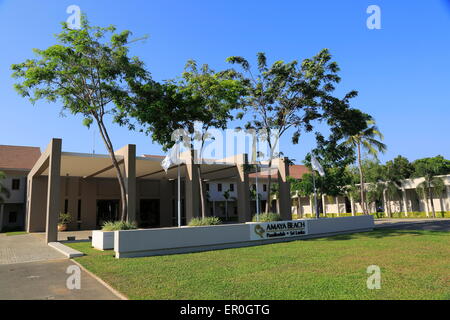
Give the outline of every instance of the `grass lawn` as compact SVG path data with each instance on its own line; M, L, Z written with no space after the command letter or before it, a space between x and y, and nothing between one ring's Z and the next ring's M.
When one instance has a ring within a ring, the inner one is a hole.
M28 234L27 232L23 231L16 231L14 232L9 232L3 233L7 236L11 236L22 235Z
M91 248L89 242L69 244L72 247L88 255L75 259L85 267L131 299L312 299L450 299L450 232L395 230L378 230L372 232L344 235L327 238L298 241L252 247L185 254L139 258L115 259L111 251L102 252ZM378 265L381 269L381 290L367 290L366 282L368 275L365 271L369 265Z

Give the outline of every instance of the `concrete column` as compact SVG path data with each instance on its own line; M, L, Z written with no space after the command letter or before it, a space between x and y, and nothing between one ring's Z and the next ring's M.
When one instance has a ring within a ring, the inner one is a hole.
M450 186L446 186L446 203L447 203L446 207L446 211L450 211Z
M325 218L327 213L327 208L326 197L323 193L321 199L322 200L323 214Z
M250 197L249 180L248 173L245 167L248 163L248 154L241 154L236 160L236 165L238 170L237 189L237 193L238 221L241 223L248 222L252 220L251 212L250 207Z
M46 242L57 242L58 224L58 220L60 211L60 199L61 179L60 175L61 161L61 157L62 139L52 139L52 140L49 146L48 177L47 196L46 225Z
M136 194L136 146L132 144L129 144L116 152L116 154L124 156L124 178L126 193L127 208L128 212L127 221L136 221L137 217Z
M339 201L339 197L337 196L336 195L335 199L337 210L337 214L339 218L340 213L340 209L339 205L340 207Z
M383 190L383 200L384 212L384 216L387 217L389 216L389 209L391 208L388 208L389 204L388 203L386 195L386 190Z
M4 204L1 204L0 207L0 232L1 232L3 227L4 211Z
M407 198L406 189L402 189L403 205L404 205L405 215L407 218L408 214L408 209Z
M278 164L278 174L279 196L279 210L280 215L283 220L292 220L291 207L290 182L288 182L289 170L289 165L288 158L284 157L279 159Z
M160 179L160 227L172 227L172 210L173 212L172 203L172 191L170 183L167 178Z
M355 205L354 198L352 197L350 197L351 207L351 212L352 216L355 216Z
M197 165L190 157L186 157L186 164L185 168L186 172L185 187L186 224L193 218L201 216L200 211L200 203L199 186ZM196 159L196 153L194 149L192 152L193 159Z
M297 213L302 219L304 215L303 205L302 207L301 198L298 194L297 196L298 196L297 200L298 198L298 207L299 211L298 209L299 212Z

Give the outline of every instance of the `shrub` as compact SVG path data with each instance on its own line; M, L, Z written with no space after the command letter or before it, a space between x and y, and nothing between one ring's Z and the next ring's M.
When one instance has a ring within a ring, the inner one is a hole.
M265 213L259 214L259 220L256 219L258 219L257 215L254 215L252 219L253 222L267 222L280 221L282 220L279 214L270 212L269 213Z
M137 226L135 222L121 221L105 221L102 227L103 232L104 231L111 231L126 230L130 230L137 229Z
M219 225L223 222L217 217L206 217L204 218L194 218L189 222L188 226L204 226L215 225Z
M71 217L70 213L60 213L58 221L59 224L63 225L68 224L72 221L72 217Z

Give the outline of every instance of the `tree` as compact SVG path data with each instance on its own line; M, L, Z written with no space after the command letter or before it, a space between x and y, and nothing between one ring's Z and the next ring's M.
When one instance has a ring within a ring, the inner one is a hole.
M389 170L392 176L393 175L398 180L409 179L414 173L414 166L410 163L408 159L400 155L393 159L394 160L387 161L385 165Z
M395 196L399 199L401 209L403 205L401 199L401 190L402 180L410 178L414 172L414 168L407 158L403 157L399 155L392 160L387 162L382 168L382 178L384 181L384 196L386 197L387 207L385 209L389 217L393 216L392 215L390 205L390 203Z
M254 76L250 64L245 58L238 56L233 56L226 59L229 63L241 65L243 73L236 73L242 80L247 90L247 95L245 101L245 107L253 113L253 120L246 125L247 129L251 128L267 142L269 149L269 154L267 155L269 171L268 180L268 190L271 190L271 172L272 162L275 156L278 143L281 136L291 129L293 130L292 143L297 144L302 130L309 132L313 130L313 121L326 118L342 105L334 103L338 100L332 98L330 94L335 88L335 84L341 80L337 74L339 70L337 63L331 61L331 54L325 49L310 59L305 59L300 65L297 60L287 63L278 60L269 67L265 53L257 53L257 70L258 74ZM345 98L350 98L356 96L356 92L352 91ZM268 213L270 205L269 200L266 205L266 213Z
M199 68L194 60L189 60L180 79L171 80L161 84L150 82L134 89L139 97L138 103L132 106L121 120L121 124L128 124L133 130L136 126L125 116L130 116L138 121L142 131L148 134L166 150L174 144L173 137L176 132L183 132L183 141L189 150L194 151L194 144L200 144L198 158L200 163L203 158L203 151L205 143L208 139L214 139L209 132L210 128L225 129L229 120L233 119L231 112L240 106L239 101L245 90L240 81L234 79L234 75L229 72L215 72L206 63ZM206 217L205 197L200 166L197 166L200 192L202 217ZM193 153L191 151L191 159L194 164Z
M6 177L6 176L1 170L0 173L0 203L3 203L5 200L6 197L7 199L10 195L10 193L8 189L2 184L2 179L3 181Z
M444 175L450 173L450 161L445 159L441 156L437 156L433 158L427 158L421 159L414 161L412 165L413 165L415 170L413 176L418 178L423 176L424 180L417 188L419 195L425 199L426 203L430 202L432 210L433 218L437 218L436 217L435 209L433 200L436 195L440 197L445 190L445 184L442 178L438 177L438 175Z
M127 207L125 183L105 122L105 117L109 115L114 116L121 113L121 109L126 105L132 103L132 87L149 78L149 74L144 68L143 63L136 57L129 57L127 45L131 32L127 30L116 34L116 28L112 26L106 28L91 26L83 15L81 30L70 30L66 22L62 24L62 30L56 37L58 43L44 50L34 49L37 59L29 59L22 63L12 65L13 77L21 81L14 86L21 96L29 98L33 104L40 99L44 99L50 102L61 102L63 112L68 111L74 115L81 115L83 119L83 124L88 127L95 121L115 169L120 189L122 206L121 211L121 220L127 220ZM109 42L105 39L110 35Z
M367 121L367 127L356 134L347 136L347 138L344 142L344 144L352 147L357 150L358 164L360 179L360 190L361 204L364 214L368 214L367 205L365 197L365 182L363 169L362 164L362 157L361 152L364 148L367 152L375 157L378 155L378 151L384 153L387 148L385 144L377 140L377 138L383 141L383 136L375 124L375 121L368 115L366 115L368 120Z

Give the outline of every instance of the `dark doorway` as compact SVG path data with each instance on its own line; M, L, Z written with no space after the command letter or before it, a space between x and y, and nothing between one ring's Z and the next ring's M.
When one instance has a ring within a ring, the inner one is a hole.
M352 211L351 206L351 202L348 197L345 197L345 213L351 213Z
M119 208L120 200L97 200L97 222L96 220L97 227L101 227L105 221L115 221L119 220Z
M140 227L147 228L153 228L160 227L160 199L141 199L140 202Z

